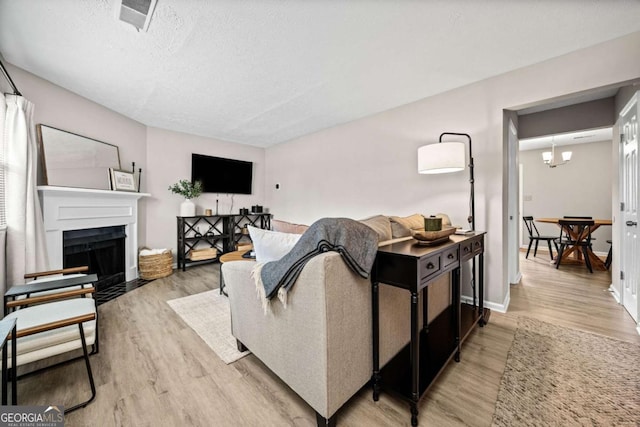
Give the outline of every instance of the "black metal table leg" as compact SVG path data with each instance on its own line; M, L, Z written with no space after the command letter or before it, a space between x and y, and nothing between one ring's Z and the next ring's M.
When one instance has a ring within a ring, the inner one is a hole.
M3 406L8 405L8 382L11 381L12 401L12 405L17 405L17 388L16 373L17 343L17 324L16 319L3 319L2 322L2 341L1 345L2 349L2 397L1 401ZM8 356L7 347L9 334L11 337L11 345L12 367L8 369Z
M417 407L420 395L419 390L419 339L419 311L418 306L419 296L419 292L411 292L411 338L410 349L411 359L412 379L411 400L410 404L411 410L411 422L412 426L417 426L418 411Z
M478 287L479 291L479 312L480 318L478 323L481 328L487 323L484 317L484 251L478 255L479 261L479 283Z
M452 271L451 283L452 289L452 302L454 326L455 335L454 340L456 351L454 358L455 362L460 362L461 348L461 298L461 279L460 268L458 267Z
M379 401L380 385L379 354L379 282L372 282L372 311L373 317L372 332L373 354L373 372L372 376L373 396L373 401Z
M423 310L423 328L422 328L425 333L428 333L429 328L428 327L428 312L429 314L428 303L429 299L428 292L428 287L426 287L422 290Z

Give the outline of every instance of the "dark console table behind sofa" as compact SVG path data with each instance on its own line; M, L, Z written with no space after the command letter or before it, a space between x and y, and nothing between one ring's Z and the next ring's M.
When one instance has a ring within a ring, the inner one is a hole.
M414 239L379 247L372 275L373 333L373 399L377 402L381 388L395 393L410 402L412 426L417 426L417 403L452 357L459 361L461 343L477 324L484 325L490 311L483 308L484 280L484 232L477 232L472 235L461 236L455 235L446 243L431 247L419 246ZM383 284L408 289L411 300L411 342L403 349L380 371L379 366L379 288ZM438 278L451 272L452 304L428 324L428 305L426 288ZM462 304L460 300L460 264L479 256L478 304ZM421 292L423 299L423 328L419 328L419 310L418 303Z

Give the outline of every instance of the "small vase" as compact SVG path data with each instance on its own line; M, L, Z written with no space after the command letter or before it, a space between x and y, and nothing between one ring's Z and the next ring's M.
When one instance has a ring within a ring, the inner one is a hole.
M195 216L196 208L195 204L189 199L186 199L181 203L180 208L180 216L185 217L191 217Z

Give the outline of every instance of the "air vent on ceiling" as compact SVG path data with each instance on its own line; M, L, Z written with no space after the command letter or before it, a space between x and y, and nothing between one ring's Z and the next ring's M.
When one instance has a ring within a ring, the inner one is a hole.
M117 15L118 19L132 25L139 30L147 31L157 0L118 0L119 6L117 10Z

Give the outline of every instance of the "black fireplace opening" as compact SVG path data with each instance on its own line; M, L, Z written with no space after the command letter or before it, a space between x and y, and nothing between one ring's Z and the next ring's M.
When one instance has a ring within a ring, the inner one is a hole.
M126 282L125 271L125 226L111 226L105 227L65 231L63 233L63 268L88 266L89 272L97 275L98 279L95 287L98 292Z

